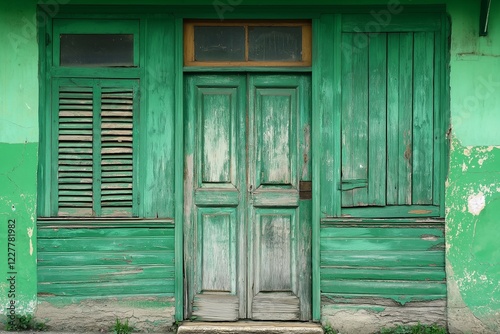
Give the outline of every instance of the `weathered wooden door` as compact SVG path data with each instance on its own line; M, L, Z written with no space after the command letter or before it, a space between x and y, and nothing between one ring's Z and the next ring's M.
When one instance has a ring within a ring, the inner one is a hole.
M257 320L310 320L311 288L310 247L311 239L310 78L306 75L196 75L186 77L185 98L185 267L187 288L186 317L199 320L228 321L247 318Z

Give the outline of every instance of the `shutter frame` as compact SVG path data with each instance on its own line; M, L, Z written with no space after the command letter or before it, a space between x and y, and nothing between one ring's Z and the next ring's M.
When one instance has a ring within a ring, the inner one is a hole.
M59 79L54 87L55 119L53 123L55 159L57 165L53 169L53 216L64 217L98 218L103 217L129 218L137 216L137 141L137 135L139 106L138 79Z

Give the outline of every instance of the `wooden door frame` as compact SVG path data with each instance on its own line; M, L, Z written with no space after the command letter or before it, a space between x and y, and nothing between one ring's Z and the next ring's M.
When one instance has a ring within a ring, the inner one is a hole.
M242 132L240 126L245 123L244 119L252 119L249 97L250 83L255 79L260 79L270 77L274 80L281 80L277 85L284 88L301 87L296 108L295 124L296 142L292 147L299 145L303 126L311 124L312 103L311 88L311 73L303 71L290 72L289 70L275 71L261 71L254 73L247 71L232 71L225 73L213 73L208 70L202 71L188 72L184 79L183 89L185 106L183 130L184 134L184 204L190 207L183 208L184 216L183 235L186 239L184 246L184 303L183 308L184 316L197 317L190 303L196 300L195 296L202 296L198 286L201 272L200 264L190 254L196 254L199 243L192 240L200 233L195 231L199 226L195 222L197 202L193 196L201 180L196 177L200 161L195 152L198 152L193 145L200 144L196 138L199 134L195 125L199 120L196 107L192 105L193 87L206 87L211 84L217 82L223 87L233 87L234 84L243 89L236 99L242 108L241 99L245 101L246 108L240 109L242 114L236 117L238 124L238 142L244 143L243 149L255 134L252 134L255 128L251 127L252 121L243 126L247 129ZM236 238L241 244L236 246L240 251L235 260L241 266L237 271L237 283L239 287L236 294L240 304L239 319L250 319L254 296L253 283L257 281L253 274L252 256L255 255L254 240L256 233L245 218L238 226L238 230ZM298 321L312 320L312 309L311 282L308 278L307 288L294 275L294 291L300 300L307 300L307 304L300 303L300 315ZM289 209L306 210L308 219L293 219L293 235L304 232L304 228L309 230L307 240L300 238L303 246L311 242L312 210L305 209L313 205L304 203L297 198L297 207L289 207ZM258 184L257 180L250 181L251 175L255 175L255 166L251 167L250 159L246 153L238 158L242 165L237 168L238 172L237 181L241 190L248 189L248 184ZM310 254L305 255L299 251L300 246L296 246L294 253L302 254L302 258L308 261L296 261L297 269L302 262L309 269L303 268L299 272L312 274L312 270ZM246 217L250 210L249 201L250 194L245 194L238 204L242 206L238 211ZM308 164L307 161L302 161L303 154L300 150L308 151L307 157L311 158L311 148L308 144L306 148L302 148L297 151L297 163ZM299 168L295 180L295 184L298 196L302 178L312 176L300 176L303 168ZM202 203L198 210L208 209ZM265 205L264 211L273 209ZM216 84L208 87L220 87ZM241 289L242 281L245 287ZM247 259L248 253L252 255ZM244 171L245 175L239 174ZM245 137L244 142L241 136ZM310 141L310 131L308 136Z
M185 307L189 301L185 284L184 251L186 247L184 244L184 158L185 154L184 133L184 72L211 72L215 71L228 72L241 72L290 73L305 72L311 74L311 82L312 98L311 115L315 114L316 107L315 98L315 84L318 80L314 75L321 73L321 69L316 65L313 57L312 67L236 67L230 68L184 67L184 20L193 18L218 19L217 15L207 15L205 11L203 14L180 15L175 20L175 96L180 97L175 99L175 124L177 132L175 138L175 175L183 175L183 178L176 177L175 188L175 222L183 221L183 224L175 224L175 265L176 269L175 280L175 320L180 321L184 320ZM320 321L320 286L319 267L320 263L319 250L320 219L319 186L319 167L320 161L319 156L321 139L319 130L321 123L318 117L312 117L311 132L312 178L313 182L312 199L311 227L312 233L311 239L312 249L311 270L312 274L311 285L312 292L311 305L312 312L311 317L312 321ZM297 7L291 13L266 15L259 12L234 16L235 19L280 19L301 20L308 19L312 21L312 53L316 52L314 45L318 45L316 35L319 12L310 13L309 8Z

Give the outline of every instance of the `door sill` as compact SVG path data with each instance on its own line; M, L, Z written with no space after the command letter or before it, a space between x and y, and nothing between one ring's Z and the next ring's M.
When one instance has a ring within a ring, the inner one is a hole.
M240 333L255 334L283 334L287 333L308 334L323 334L323 329L319 323L303 322L290 322L268 321L254 321L243 320L235 322L195 322L185 321L178 329L178 334L236 334Z

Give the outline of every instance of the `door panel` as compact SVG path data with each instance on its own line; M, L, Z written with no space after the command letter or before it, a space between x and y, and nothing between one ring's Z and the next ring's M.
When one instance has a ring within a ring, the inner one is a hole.
M233 321L246 316L245 289L239 288L246 283L246 253L237 247L245 247L239 242L245 229L245 221L242 201L245 190L245 151L244 130L245 126L246 76L187 76L186 83L185 147L186 151L185 176L185 225L186 247L185 256L188 299L186 314L199 320L214 321Z
M310 180L309 163L310 95L309 76L294 75L194 75L186 77L185 154L185 257L187 290L186 317L209 321L228 321L246 318L265 320L310 320L310 233L310 199L301 199L299 185Z
M250 262L248 306L250 318L257 320L309 320L310 286L310 267L307 260L304 264L297 259L310 258L309 249L299 248L299 242L310 239L310 229L299 235L298 217L303 217L305 226L310 226L310 212L307 205L301 205L306 200L300 200L299 184L302 179L297 170L303 170L309 156L309 148L301 144L301 137L308 132L309 116L300 117L310 113L309 102L310 91L308 77L302 76L272 75L250 76L248 85L249 93L249 159L248 163L250 188L249 200L249 242ZM297 275L302 272L304 280L300 282Z
M296 147L293 142L294 138L291 134L295 129L296 116L292 115L292 111L296 111L296 93L294 89L257 88L255 91L255 97L251 96L250 98L254 98L255 108L255 133L256 131L255 144L257 149L256 188L262 185L271 185L275 184L279 185L288 184L293 180L295 180L293 160L293 156L296 155Z

